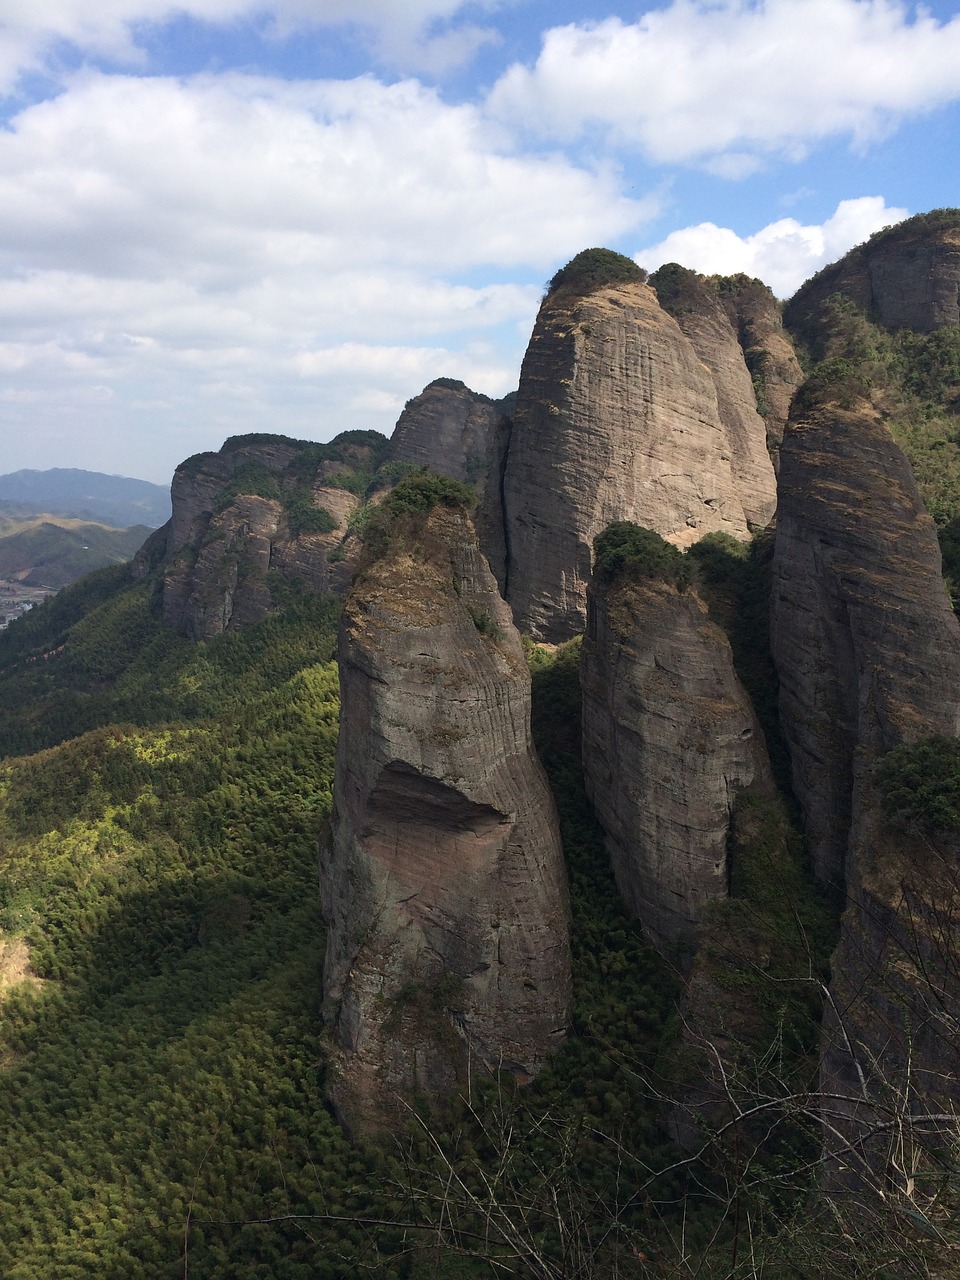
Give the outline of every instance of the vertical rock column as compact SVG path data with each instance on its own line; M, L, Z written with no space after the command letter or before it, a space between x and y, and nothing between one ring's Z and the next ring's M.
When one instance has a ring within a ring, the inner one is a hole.
M955 942L942 922L960 915L957 851L891 825L883 815L874 766L885 752L937 732L955 736L960 726L960 631L944 587L935 528L925 511L908 463L882 422L868 406L848 411L828 404L789 424L781 456L781 500L775 549L771 643L781 682L781 720L790 747L795 791L801 804L814 867L821 879L844 889L845 905L826 1009L821 1062L828 1186L835 1190L879 1189L904 1173L903 1158L913 1138L896 1153L893 1148L908 1132L911 1114L960 1103L956 1072L958 1027L944 1040L942 1012L960 1007ZM898 1114L904 1127L889 1123Z
M530 737L530 679L519 638L479 547L466 511L441 505L428 514L402 516L393 526L386 551L360 575L346 603L339 640L342 709L331 830L321 853L321 888L328 933L325 979L326 1014L336 1043L331 1082L333 1103L354 1130L396 1126L406 1103L449 1095L474 1071L509 1070L522 1080L534 1075L565 1034L569 1020L570 967L567 887L554 805Z
M660 948L691 934L707 903L728 893L727 846L731 814L737 791L748 786L770 786L766 750L750 701L735 672L728 639L707 615L707 607L692 588L684 591L653 577L630 577L628 570L610 583L595 578L588 595L588 624L582 654L584 772L588 791L604 831L618 885L629 911L640 919L650 940Z

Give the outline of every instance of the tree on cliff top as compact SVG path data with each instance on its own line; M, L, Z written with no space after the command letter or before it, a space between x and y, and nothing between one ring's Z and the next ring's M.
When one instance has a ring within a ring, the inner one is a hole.
M554 275L547 286L546 296L551 296L562 290L583 296L608 286L626 283L645 283L648 274L631 259L614 251L603 248L590 248L580 252Z

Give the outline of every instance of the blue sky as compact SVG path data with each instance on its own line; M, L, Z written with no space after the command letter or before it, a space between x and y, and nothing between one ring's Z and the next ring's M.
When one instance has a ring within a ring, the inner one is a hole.
M545 280L584 246L608 245L651 267L673 259L707 272L747 271L786 297L808 276L883 225L928 208L960 204L960 15L957 4L904 5L893 0L674 0L657 6L598 0L269 0L0 0L0 473L26 467L78 466L167 482L177 462L236 433L263 430L322 440L349 426L392 430L404 402L435 376L453 376L492 396L513 390Z

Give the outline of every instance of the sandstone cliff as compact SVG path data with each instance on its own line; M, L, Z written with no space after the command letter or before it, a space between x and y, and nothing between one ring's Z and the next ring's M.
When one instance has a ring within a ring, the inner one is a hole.
M326 1013L337 1043L330 1088L339 1111L354 1129L396 1125L403 1115L398 1099L437 1098L465 1083L468 1070L509 1070L522 1080L534 1075L566 1031L569 1016L570 965L566 884L553 801L530 738L530 680L521 644L480 550L466 510L441 504L428 513L402 516L381 556L361 573L346 603L340 632L341 724L330 835L321 852L322 899L329 930L324 984Z
M780 307L767 285L743 275L707 279L673 263L660 268L650 279L662 307L672 315L712 375L717 390L718 408L731 445L746 515L750 523L761 524L770 515L764 502L759 511L750 507L752 489L760 501L767 492L769 451L776 452L783 435L793 394L804 378L790 338L784 331ZM757 428L756 415L764 417L767 439Z
M692 934L708 903L728 893L727 852L731 815L737 794L744 788L771 789L765 746L749 699L735 672L729 642L692 586L684 590L653 575L624 572L610 581L595 578L588 592L588 618L582 653L584 773L588 792L604 831L618 885L629 911L641 921L650 940L660 947Z
M376 433L347 433L326 445L259 435L231 438L219 452L196 455L177 467L172 486L173 513L170 522L150 538L138 558L137 570L142 577L154 569L161 573L163 617L168 626L196 639L210 639L254 622L276 608L276 591L284 585L315 592L347 590L360 542L350 534L351 521L361 504L361 497L387 445Z
M878 416L865 405L859 411L827 406L790 424L783 444L774 564L771 643L781 683L781 719L790 748L795 791L804 809L813 863L822 880L843 883L853 794L855 757L863 761L937 728L952 733L957 726L958 628L940 573L940 555L933 523L925 510L905 457Z
M514 397L508 397L507 401L496 401L471 390L461 382L443 378L431 382L419 395L408 401L391 436L388 457L390 463L408 463L418 467L428 467L459 481L473 484L482 492L489 467L494 434Z
M780 678L782 727L790 745L795 792L802 806L812 859L819 877L844 889L846 902L825 1018L822 1081L825 1094L844 1099L827 1103L831 1186L861 1184L864 1176L884 1178L890 1127L883 1129L883 1152L865 1138L879 1119L873 1105L896 1103L906 1113L956 1089L943 1072L944 1054L931 1043L930 999L956 1001L956 969L944 984L935 954L939 927L936 912L926 910L934 884L930 843L891 828L882 814L874 777L877 761L886 751L938 731L954 736L960 727L960 633L940 575L940 555L932 521L924 509L906 459L877 415L864 403L854 410L822 405L790 424L783 442L770 641ZM956 867L939 861L955 879Z
M855 303L869 316L890 329L904 328L924 332L960 323L960 210L941 210L911 218L880 232L805 283L786 306L786 324L817 352L825 303L837 292Z
M765 525L775 508L775 478L769 458L763 463L765 427L754 410L750 423L738 419L736 445L721 413L715 376L634 266L634 279L570 281L552 289L542 305L524 361L513 423L505 451L502 486L506 594L519 627L539 638L557 642L582 631L593 538L612 521L633 520L684 547L715 529L746 539L751 521ZM589 251L568 265L567 271L595 251Z

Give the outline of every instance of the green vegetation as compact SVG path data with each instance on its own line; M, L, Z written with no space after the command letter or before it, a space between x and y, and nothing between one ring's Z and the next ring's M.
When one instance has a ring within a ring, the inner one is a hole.
M584 296L603 288L624 283L643 283L647 277L647 273L631 259L614 251L602 248L592 248L581 251L552 277L547 287L547 296L553 296L562 291L573 295Z
M255 461L248 461L238 467L227 484L222 488L217 497L216 510L221 511L231 505L238 496L256 496L268 499L279 500L281 496L281 487L279 477L263 464Z
M684 590L691 580L691 564L679 550L653 531L627 521L611 523L594 541L595 558L593 571L598 579L605 582L640 576L657 578Z
M960 831L960 739L936 734L892 750L878 764L876 773L884 810L895 821L917 831L929 833L954 833Z
M414 513L425 514L439 505L472 510L476 503L476 495L473 489L460 482L423 467L402 479L383 502L381 510L391 518Z
M926 506L940 528L960 514L960 427L956 413L960 404L960 326L947 326L926 335L905 330L891 333L871 321L857 304L838 294L827 300L823 326L810 375L796 396L795 407L808 412L831 404L850 411L865 403L879 411L908 458Z
M18 580L28 585L40 585L58 588L73 582L98 568L131 560L151 531L144 525L121 529L62 518L44 517L5 522L0 531L0 579Z
M399 1241L385 1230L375 1240L348 1221L384 1212L374 1158L352 1149L324 1106L318 1010L323 933L315 887L316 842L329 805L338 708L336 667L329 661L337 608L311 606L297 618L273 618L230 642L202 649L176 640L157 676L165 724L104 726L36 756L9 759L0 769L0 949L24 940L36 976L0 993L0 1274L19 1280L197 1275L206 1277L339 1278L372 1260L378 1247L399 1253ZM152 623L141 592L113 576L114 593L64 634L64 652L49 661L64 684L74 677L62 654L87 652L94 636L118 635L97 660L97 675L113 692L97 702L101 719L109 720L125 680L143 686L136 653ZM32 625L34 644L65 623L76 604L57 598ZM52 700L36 718L36 733L53 738L57 732ZM127 611L138 620L126 633L118 620ZM77 590L95 600L103 581ZM32 646L14 634L20 654ZM400 1275L389 1263L378 1274Z
M291 536L297 537L303 534L324 534L334 532L338 527L337 521L326 508L314 505L312 491L306 487L298 487L287 494L285 504Z

